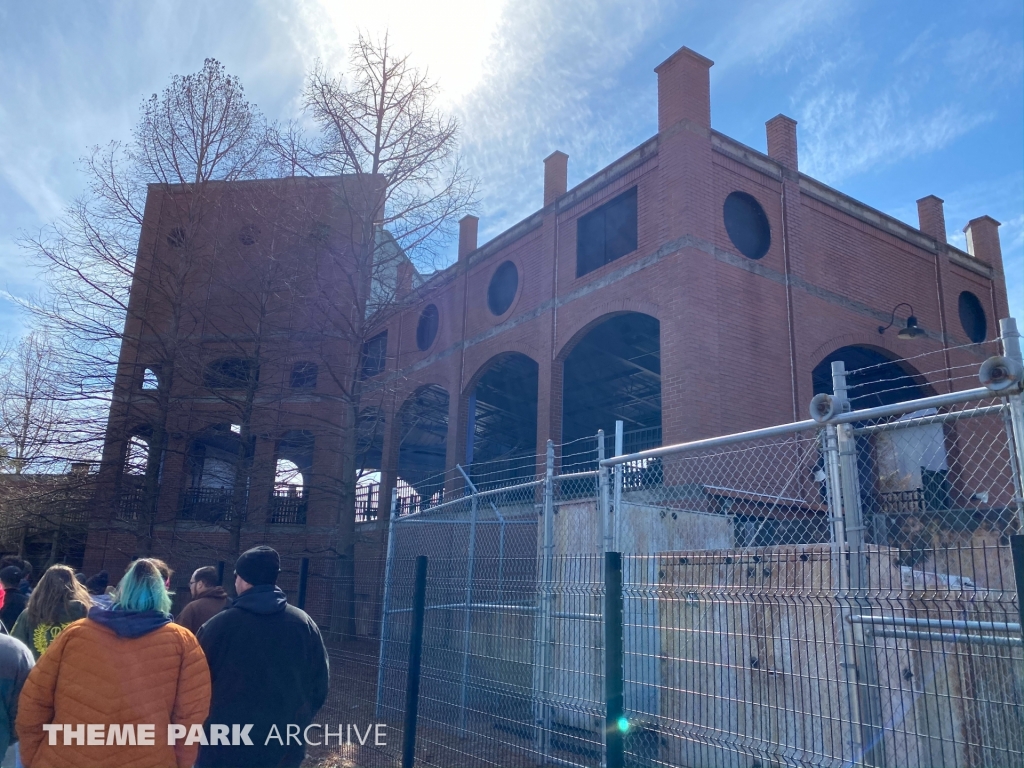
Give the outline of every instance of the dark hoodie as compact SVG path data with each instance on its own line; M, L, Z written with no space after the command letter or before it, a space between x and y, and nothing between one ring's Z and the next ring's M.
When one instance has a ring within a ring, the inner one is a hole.
M135 638L140 637L171 622L173 617L169 614L153 610L145 611L128 611L117 608L108 609L100 606L93 606L88 613L88 618L110 629L120 636L126 638Z
M214 616L201 627L197 636L209 662L212 684L212 697L208 724L254 724L250 736L253 746L201 746L196 768L263 768L267 766L299 766L305 755L304 745L281 745L275 737L265 744L274 724L284 740L288 723L305 729L325 701L328 690L328 657L318 627L306 613L288 604L284 592L272 584L253 587L234 600L232 605Z

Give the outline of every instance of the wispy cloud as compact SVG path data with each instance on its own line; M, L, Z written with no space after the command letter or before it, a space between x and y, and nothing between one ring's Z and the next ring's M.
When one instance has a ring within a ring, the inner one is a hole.
M643 41L661 20L662 2L652 0L626 5L595 0L573 0L556 4L537 0L525 0L508 9L497 32L497 45L486 62L484 82L461 103L467 160L481 181L482 235L490 237L542 205L542 159L557 149L570 155L570 185L593 173L656 130L655 78L646 66L644 82L638 83L622 74L643 49Z
M995 117L993 112L972 113L962 106L951 104L925 114L919 114L906 94L895 87L866 98L856 91L828 87L821 90L798 109L802 137L801 156L802 171L833 185L865 171L878 171L897 162L943 149L956 139Z

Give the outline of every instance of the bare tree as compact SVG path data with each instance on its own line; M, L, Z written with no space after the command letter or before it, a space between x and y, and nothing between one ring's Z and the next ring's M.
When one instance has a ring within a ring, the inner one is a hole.
M54 350L46 334L32 333L20 340L0 363L0 443L3 449L7 466L13 474L22 474L28 470L42 471L67 458L62 452L60 439L68 414L68 408L55 384L54 374L57 369Z
M359 183L345 188L371 198L350 201L349 210L372 212L358 223L363 234L345 272L346 290L325 292L319 297L325 309L320 316L331 319L330 336L347 341L341 354L325 354L326 374L342 393L337 425L341 441L337 494L339 511L336 550L339 556L341 583L351 590L353 578L356 487L359 474L359 427L369 387L367 381L379 366L366 358L380 353L370 342L402 304L402 298L417 274L438 268L442 247L446 245L458 219L472 207L476 187L458 156L458 121L437 107L438 86L404 56L395 54L386 35L377 41L361 35L353 48L348 76L337 75L318 63L307 79L303 105L320 132L307 140L294 126L275 143L286 167L296 173L353 176ZM354 632L354 616L348 616L343 632ZM372 404L379 405L380 386Z
M212 238L217 201L211 190L211 183L256 178L267 170L269 158L266 127L260 112L245 100L242 84L214 59L207 59L199 73L174 77L166 89L143 102L131 141L94 149L81 165L87 181L87 191L47 230L23 243L45 272L47 292L29 307L39 325L61 341L62 389L80 424L81 441L98 454L102 443L124 445L131 435L111 433L106 427L110 410L110 431L123 431L136 421L145 421L148 451L137 530L139 553L152 550L160 467L167 449L167 427L172 391L186 347L195 341L196 324L187 311L190 290ZM160 217L173 223L166 236L172 249L140 241L147 201L173 192L173 200ZM141 383L147 369L158 377L158 387L131 386L119 393L116 386L118 371ZM109 406L121 403L125 408L115 419Z

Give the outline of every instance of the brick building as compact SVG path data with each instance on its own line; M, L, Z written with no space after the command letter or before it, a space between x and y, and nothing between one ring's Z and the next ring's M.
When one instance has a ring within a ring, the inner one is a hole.
M708 59L684 47L658 66L658 134L587 180L567 190L567 155L556 151L544 161L544 197L540 209L486 244L477 245L477 218L462 219L457 263L422 280L404 263L396 278L403 310L380 327L372 350L385 363L367 371L366 424L372 424L361 450L365 469L379 469L382 499L401 477L424 499L442 491L444 470L487 464L493 479L532 474L547 439L582 442L624 420L627 451L805 418L811 395L829 386L828 363L842 358L850 369L878 365L859 405L958 388L956 366L976 364L991 352L980 347L953 349L941 355L941 370L921 372L899 359L992 339L1008 309L996 221L984 215L966 224L968 253L948 245L941 199L931 196L919 200L920 228L909 226L800 173L796 122L780 114L767 122L767 155L712 130ZM306 525L273 516L274 457L293 449L286 435L318 428L301 425L303 408L329 409L329 396L318 378L302 407L285 398L264 412L273 423L252 431L256 435L244 538L282 543L292 552L308 551L331 530L331 495L324 490L330 430L318 435L312 456L295 462L305 473ZM160 520L180 535L188 509L184 466L201 420L192 415L174 427L176 450L165 461ZM125 419L117 400L105 462L112 479L125 456ZM143 358L122 351L121 397L141 386ZM286 357L273 376L260 375L260 388L280 386L299 358ZM98 564L112 545L98 534L87 561ZM163 246L148 209L143 241ZM912 313L919 329L914 339L896 337ZM223 238L234 238L240 222L222 223ZM182 393L191 414L200 408L198 399Z

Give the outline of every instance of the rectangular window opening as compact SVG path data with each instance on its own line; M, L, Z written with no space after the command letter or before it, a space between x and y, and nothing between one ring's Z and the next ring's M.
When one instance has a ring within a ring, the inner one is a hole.
M580 277L636 250L638 243L637 218L637 187L634 187L577 220L577 265L576 276Z
M387 340L387 331L386 331L366 341L363 345L361 369L361 377L365 379L379 375L385 370L386 364Z

